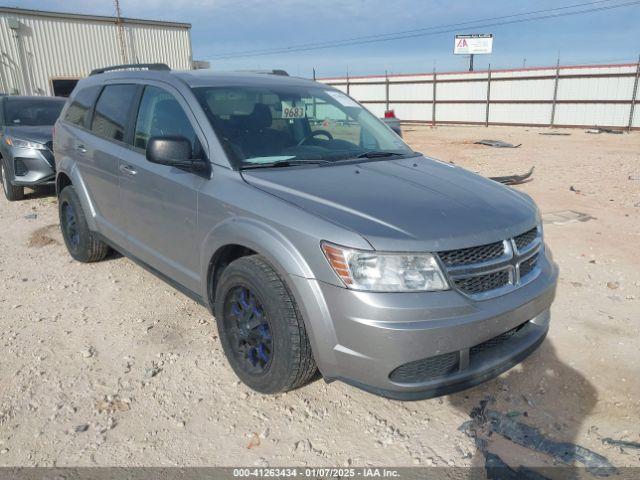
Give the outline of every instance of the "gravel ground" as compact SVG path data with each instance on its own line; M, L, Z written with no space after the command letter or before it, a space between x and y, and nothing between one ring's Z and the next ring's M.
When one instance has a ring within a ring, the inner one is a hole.
M572 209L592 216L592 220L564 225L546 224L545 235L562 270L557 299L553 307L551 331L544 345L521 365L477 388L440 398L410 403L384 400L340 383L325 384L322 379L294 392L276 396L261 396L241 385L225 361L211 314L123 257L114 255L99 264L83 265L70 260L60 237L55 197L39 194L17 203L0 203L0 466L284 465L341 466L484 465L492 453L511 466L551 465L560 461L590 466L640 466L640 356L638 348L640 337L640 134L591 135L579 130L565 130L570 136L543 136L544 129L405 126L407 141L419 151L487 175L521 173L535 165L534 181L515 188L531 193L545 214ZM518 149L499 149L472 144L485 137L523 144ZM523 433L564 450L565 456L552 448L534 447L522 437ZM619 440L633 443L621 446L611 444Z

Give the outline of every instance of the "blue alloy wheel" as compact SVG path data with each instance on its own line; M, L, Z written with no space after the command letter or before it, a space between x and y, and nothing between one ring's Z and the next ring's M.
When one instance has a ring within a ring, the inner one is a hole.
M243 286L239 286L230 290L226 297L224 309L226 326L230 335L230 341L233 352L243 369L248 373L255 375L261 375L269 369L273 353L273 343L268 318L261 303L251 289Z

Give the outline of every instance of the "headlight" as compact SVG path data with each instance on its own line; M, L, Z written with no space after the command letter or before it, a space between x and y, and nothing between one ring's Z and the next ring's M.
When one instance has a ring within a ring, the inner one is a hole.
M18 148L43 149L47 148L44 144L14 137L7 136L5 139L5 143L10 146Z
M355 290L390 292L439 291L448 289L448 285L434 255L427 253L403 254L356 250L322 242L321 247L331 267L344 283L346 287Z

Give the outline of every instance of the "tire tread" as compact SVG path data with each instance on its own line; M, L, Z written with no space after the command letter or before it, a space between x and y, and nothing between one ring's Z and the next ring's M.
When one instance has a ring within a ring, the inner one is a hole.
M77 222L82 225L83 232L86 236L86 245L84 250L75 255L69 251L75 259L84 263L93 263L103 260L109 252L110 248L107 244L96 238L95 234L89 230L84 211L74 188L71 185L64 188L60 194L59 201L65 196L69 197L69 203L73 204L74 210L77 217ZM61 221L61 229L62 227L62 219Z
M7 181L9 190L4 190L4 182L3 185L3 189L6 197L8 201L19 201L24 199L25 197L24 191L24 187L20 186L16 186L12 184L8 179ZM4 169L5 175L8 171L7 165L4 159L1 159L0 161L5 162Z
M278 380L276 385L266 393L273 393L284 392L296 389L305 385L313 379L317 372L317 368L302 315L291 293L283 279L273 267L261 256L256 254L239 258L230 264L227 268L233 266L247 271L260 272L260 276L266 280L278 299L284 322L286 326L286 333L290 340L291 349L289 357L290 362L288 366L286 377ZM222 320L218 320L218 325L223 324ZM221 312L222 308L216 311Z

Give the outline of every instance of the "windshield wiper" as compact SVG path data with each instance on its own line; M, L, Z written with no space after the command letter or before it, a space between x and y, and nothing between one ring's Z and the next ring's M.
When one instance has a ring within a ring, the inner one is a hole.
M405 154L389 151L379 151L371 150L373 151L368 151L361 154L356 157L357 158L378 158L396 156L403 156L407 154Z
M265 163L245 164L241 166L241 169L251 169L273 167L282 167L295 166L307 164L317 164L332 163L327 160L316 159L312 160L306 160L302 159L296 160L290 159L292 160L282 160L271 162Z

